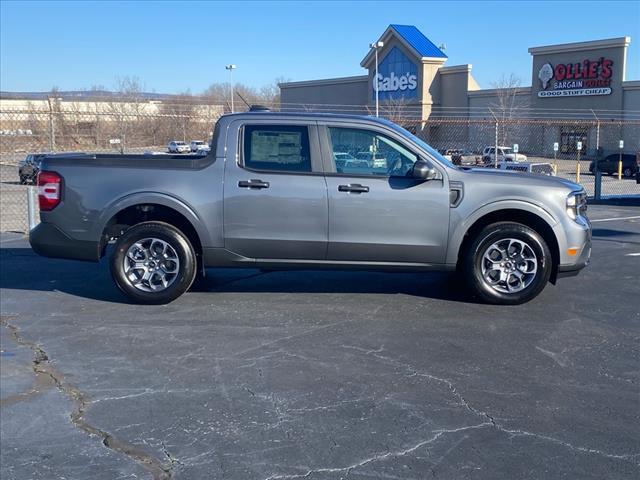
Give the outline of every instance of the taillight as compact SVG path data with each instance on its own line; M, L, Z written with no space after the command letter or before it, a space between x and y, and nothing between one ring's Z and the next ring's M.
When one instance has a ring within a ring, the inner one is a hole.
M37 179L38 193L39 207L41 211L51 211L61 202L62 178L58 173L49 171L39 171Z

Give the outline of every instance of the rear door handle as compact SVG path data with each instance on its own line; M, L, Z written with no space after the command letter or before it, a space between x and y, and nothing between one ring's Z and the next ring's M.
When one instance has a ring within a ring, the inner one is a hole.
M246 180L238 182L238 186L242 188L258 189L269 188L270 185L269 182L264 182L258 179L253 179L246 181Z
M359 193L365 193L369 192L369 187L358 184L350 184L346 185L339 185L338 187L338 191L342 192Z

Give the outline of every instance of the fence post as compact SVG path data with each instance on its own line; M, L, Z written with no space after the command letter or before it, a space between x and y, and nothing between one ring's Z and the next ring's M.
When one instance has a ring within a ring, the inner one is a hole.
M596 168L595 172L594 189L594 199L596 200L600 200L601 198L601 188L602 176L599 168Z
M37 196L37 187L33 186L29 186L26 192L27 196L28 216L28 228L30 232L37 225L38 221Z
M495 168L498 168L498 144L499 128L499 124L497 120L496 119L495 126L495 150L494 152Z
M53 115L53 108L52 101L51 97L48 97L49 113L49 150L54 153L55 149L55 127Z

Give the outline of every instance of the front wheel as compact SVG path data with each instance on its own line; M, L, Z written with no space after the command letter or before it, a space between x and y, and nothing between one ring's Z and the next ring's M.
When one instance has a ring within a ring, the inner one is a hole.
M552 256L544 239L535 231L524 225L511 222L499 222L486 227L472 240L468 250L464 254L462 267L467 282L473 292L485 302L495 304L513 305L525 303L537 296L544 288L549 280L552 269Z
M163 304L171 302L187 291L194 281L197 265L196 256L191 244L184 234L171 225L160 222L145 222L136 225L125 232L118 240L110 260L110 268L113 279L122 292L135 302L143 304Z
M625 167L622 172L622 175L626 178L630 178L633 176L633 172L631 168L629 167Z

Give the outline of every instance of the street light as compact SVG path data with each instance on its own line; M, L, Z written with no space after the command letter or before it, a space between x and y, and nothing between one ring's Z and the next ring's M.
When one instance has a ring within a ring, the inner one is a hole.
M225 69L229 71L230 75L230 79L231 103L231 113L234 113L234 92L233 81L233 77L232 73L235 68L236 70L236 65L234 64L230 64L225 66Z
M376 117L380 116L379 115L379 103L378 80L378 49L383 47L384 45L383 41L379 41L370 44L370 48L374 49L375 55L375 68L374 87L375 91L376 109Z

